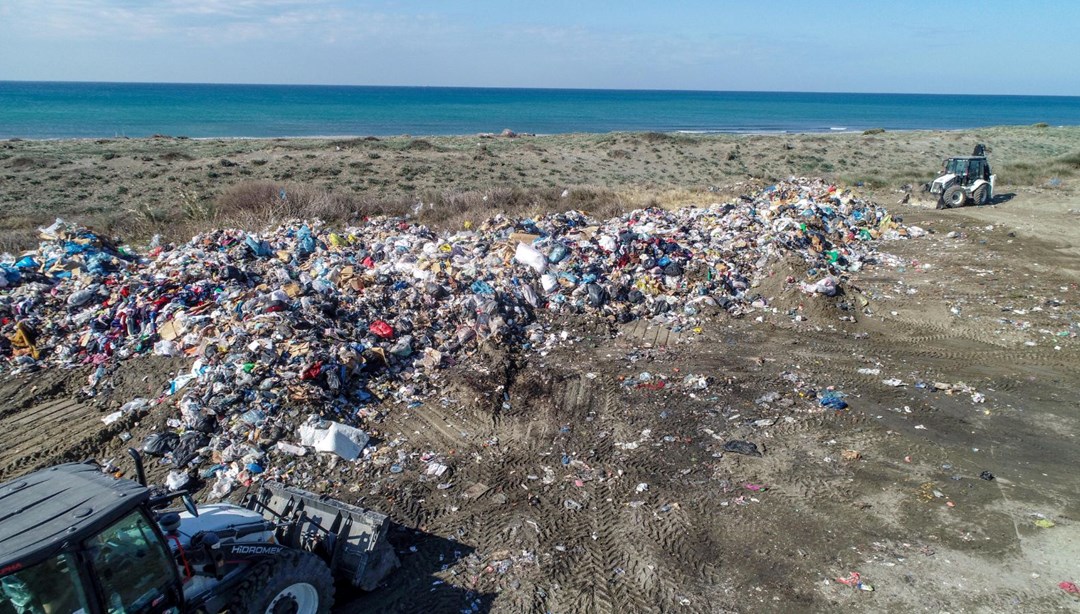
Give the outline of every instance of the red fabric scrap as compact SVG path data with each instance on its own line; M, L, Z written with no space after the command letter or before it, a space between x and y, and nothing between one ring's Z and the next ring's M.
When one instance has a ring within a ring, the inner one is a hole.
M301 380L313 380L317 378L321 372L322 361L317 361L309 368L304 371L301 375Z
M836 581L842 584L849 586L856 586L860 583L861 579L861 575L857 572L851 572L847 578L836 578Z
M636 388L640 389L644 389L656 391L662 390L666 384L664 380L657 380L659 381L638 384Z

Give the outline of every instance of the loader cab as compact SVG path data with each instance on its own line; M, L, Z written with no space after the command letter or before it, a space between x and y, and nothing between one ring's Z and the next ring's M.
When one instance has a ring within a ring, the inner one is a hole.
M985 157L957 157L946 159L943 163L943 174L953 174L957 176L957 181L963 185L969 185L975 181L981 179L989 181L990 172L989 165Z
M91 465L62 465L0 486L0 586L0 614L154 614L179 613L184 604L179 573L156 523L145 507L151 493L136 482L113 479Z

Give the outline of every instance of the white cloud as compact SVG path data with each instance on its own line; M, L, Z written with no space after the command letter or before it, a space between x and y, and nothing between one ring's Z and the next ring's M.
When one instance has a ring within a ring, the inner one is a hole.
M6 26L0 28L18 32L22 38L33 40L89 41L100 40L114 42L160 40L164 46L173 43L227 44L261 40L346 40L359 37L394 37L416 35L429 28L439 28L441 20L431 14L416 14L372 12L341 0L80 0L12 0L4 8Z

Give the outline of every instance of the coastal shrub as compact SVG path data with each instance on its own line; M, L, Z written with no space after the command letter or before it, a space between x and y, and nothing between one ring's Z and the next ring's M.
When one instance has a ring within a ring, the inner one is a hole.
M582 188L498 186L483 190L460 190L424 191L416 200L390 199L379 202L379 209L388 214L399 214L407 213L418 222L437 229L460 229L466 222L477 223L499 213L526 217L553 211L581 209L601 218L609 217L625 208L622 199L616 193L606 189Z
M863 131L862 135L873 135L882 134L886 132L884 128L874 128L868 129Z
M1056 164L1052 164L1028 162L1018 162L1001 165L995 168L1000 183L1014 185L1040 185L1053 175L1071 175L1073 171L1059 160Z
M42 162L31 157L23 156L14 158L11 162L10 167L14 169L24 169L41 166L45 166Z
M1074 152L1074 153L1063 156L1058 159L1059 163L1072 170L1080 170L1080 152Z
M187 220L195 222L212 222L216 220L217 216L217 211L213 202L208 199L204 199L196 190L188 190L178 189L177 193L180 202L182 214Z
M363 144L364 139L360 138L350 138L348 139L343 139L331 140L328 144L329 146L339 150L342 149L349 149Z
M874 175L868 176L844 176L840 177L841 182L856 187L863 187L873 189L880 189L887 186L888 182L881 177Z
M1049 124L1045 122L1040 122L1033 124L1033 127L1036 128L1044 129L1049 127Z
M38 243L38 233L35 229L38 222L32 222L32 221L18 227L0 227L0 253L17 253L32 247ZM39 224L48 225L48 221L42 220ZM5 223L11 223L7 219Z
M186 153L182 152L168 152L160 156L160 160L167 162L182 161L189 161L194 160L194 157Z
M424 139L412 139L404 147L405 150L414 151L429 151L437 148L431 142Z
M218 195L212 203L214 216L248 228L258 228L285 220L298 218L321 219L330 222L340 222L352 219L357 213L378 214L382 211L361 211L353 195L334 192L303 184L265 181L245 181L231 186Z
M138 201L126 210L130 215L129 219L135 227L145 231L155 229L161 226L167 220L165 212L149 203L144 201Z
M656 132L647 132L641 135L641 137L645 142L652 143L665 143L673 141L677 139L671 134Z

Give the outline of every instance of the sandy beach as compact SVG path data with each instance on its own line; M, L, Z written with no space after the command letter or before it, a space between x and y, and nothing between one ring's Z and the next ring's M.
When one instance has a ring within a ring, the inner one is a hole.
M315 461L311 482L322 492L389 514L402 567L375 593L339 595L338 611L625 612L1067 612L1080 606L1058 583L1080 580L1080 475L1076 471L1080 373L1080 127L1029 126L950 132L709 136L658 134L205 140L171 138L0 142L0 252L20 253L37 245L37 229L60 217L143 248L153 236L180 244L204 229L235 226L256 230L287 219L317 217L339 227L377 215L403 215L439 230L461 229L500 213L515 217L581 208L600 218L648 206L673 208L726 202L793 176L820 178L886 206L895 218L926 233L879 247L899 264L852 271L844 280L854 312L822 297L807 297L784 278L806 275L790 262L777 262L754 285L768 306L738 318L718 313L692 334L636 322L609 325L571 317L549 323L580 339L542 356L482 347L469 364L448 368L440 396L408 411L391 412L366 428L412 454L436 452L454 459L453 489L443 490L419 472L356 474L332 461ZM122 459L129 442L100 420L135 396L157 396L187 358L151 357L123 361L110 375L109 392L87 400L80 392L95 367L53 368L0 381L0 482L59 461ZM921 189L948 156L967 155L981 142L997 175L996 196L989 205L940 210ZM786 412L792 377L844 391L851 406L844 411ZM645 370L680 382L687 373L710 377L707 394L624 385ZM176 403L163 403L123 430L135 443L168 424ZM717 438L756 441L763 455L718 454ZM150 477L160 480L169 468L153 465Z

